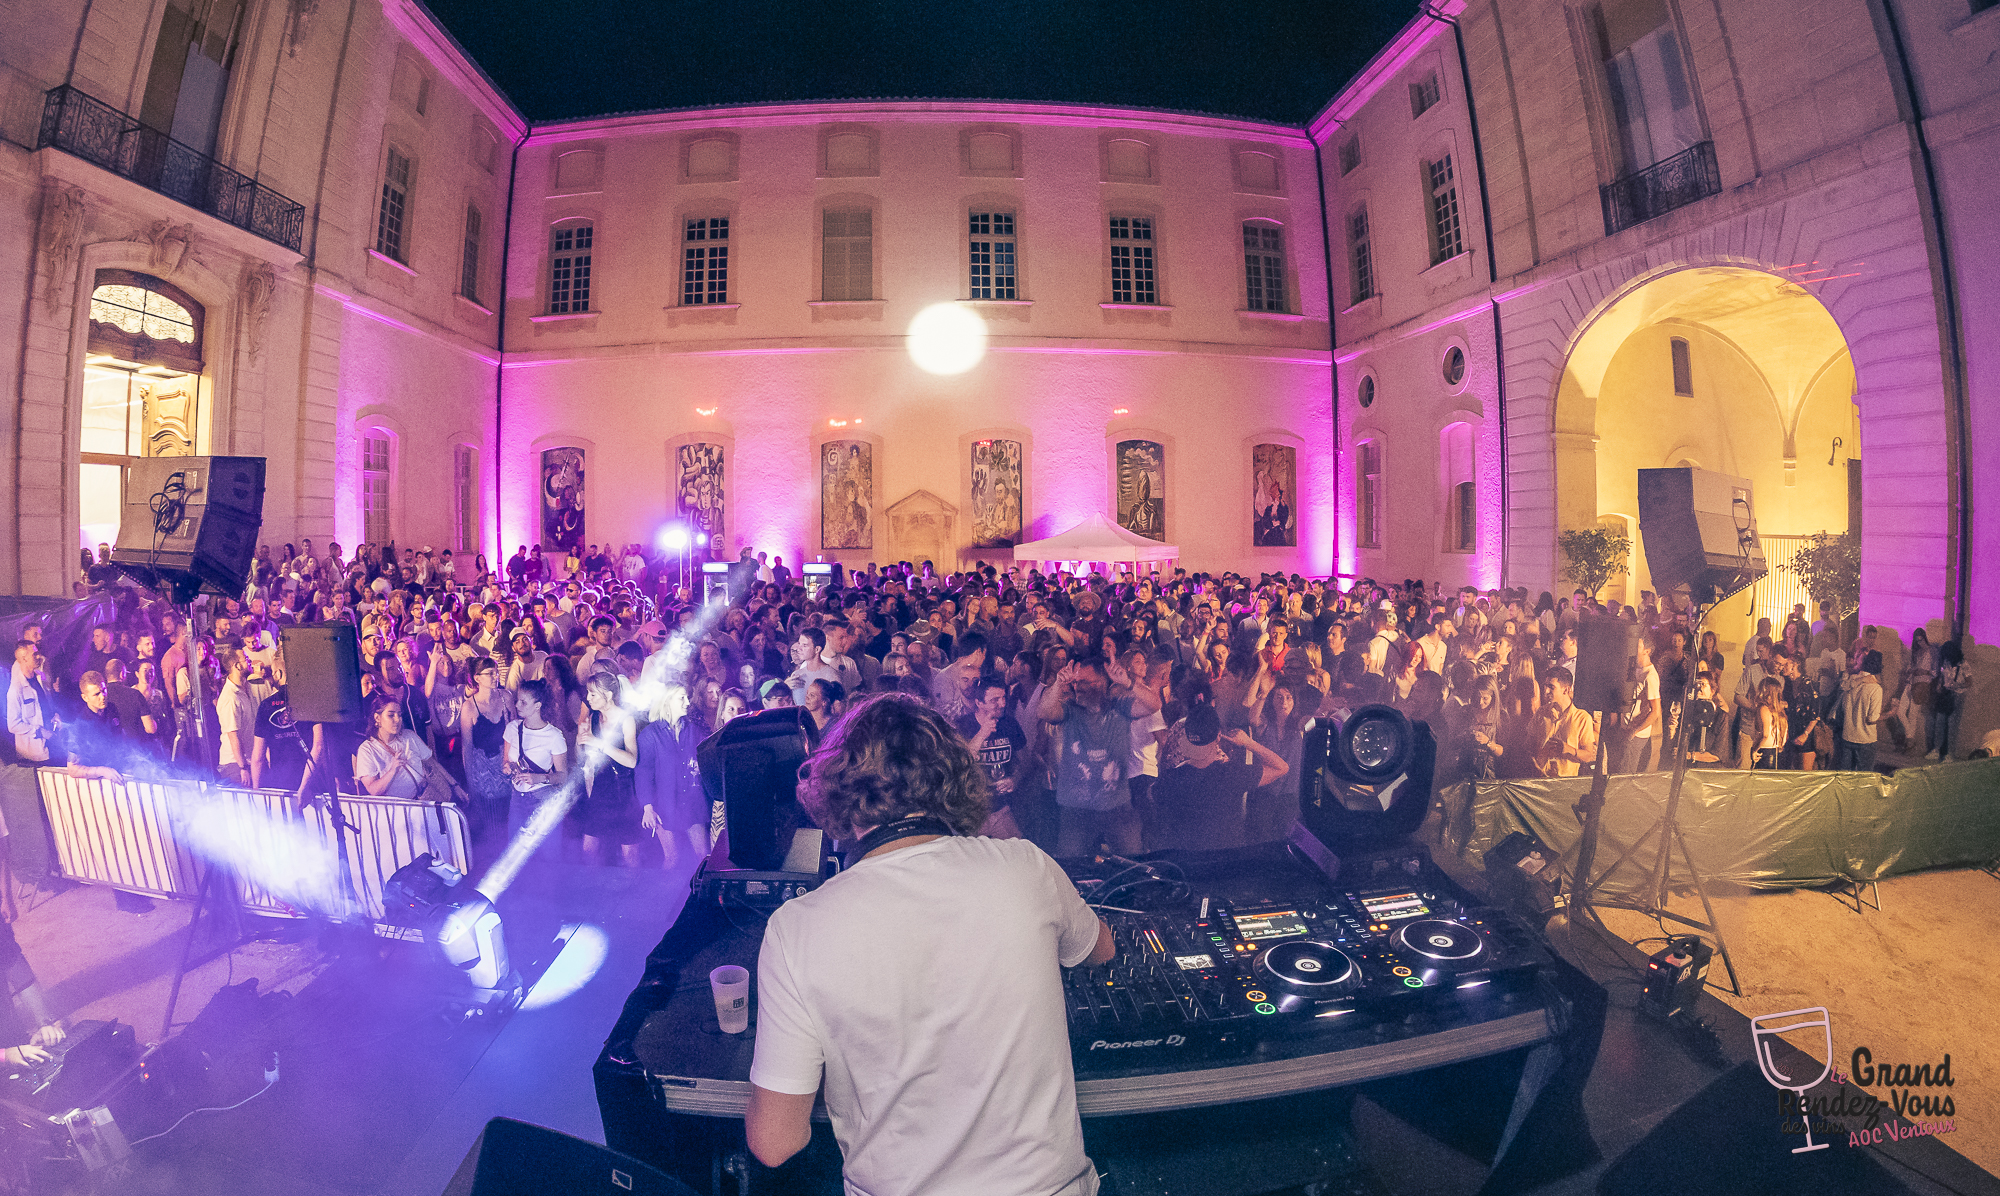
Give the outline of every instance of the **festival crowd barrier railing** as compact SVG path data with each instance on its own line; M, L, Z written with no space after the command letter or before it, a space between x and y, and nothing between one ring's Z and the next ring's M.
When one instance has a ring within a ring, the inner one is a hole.
M43 804L55 844L57 870L68 879L169 899L193 899L198 895L203 861L222 856L244 910L265 916L299 917L338 909L339 850L344 848L360 912L379 927L383 916L382 887L395 871L426 852L464 873L471 865L468 827L462 811L452 805L405 799L342 794L339 807L354 831L338 832L322 804L301 809L291 793L178 783L114 782L74 777L59 769L37 769Z
M2000 853L2000 759L1984 759L1900 770L1894 773L1695 770L1686 775L1678 823L1704 879L1769 889L1877 881L1900 874L1938 867L1991 865ZM1462 783L1440 792L1442 847L1474 867L1481 867L1488 851L1512 831L1529 833L1572 867L1582 828L1572 809L1592 784L1589 777ZM1672 774L1661 772L1610 777L1595 872L1607 872L1597 891L1608 899L1643 899L1648 895L1660 845L1656 832L1615 868L1611 863L1653 829L1665 807ZM1669 884L1679 890L1693 883L1677 851L1670 856Z

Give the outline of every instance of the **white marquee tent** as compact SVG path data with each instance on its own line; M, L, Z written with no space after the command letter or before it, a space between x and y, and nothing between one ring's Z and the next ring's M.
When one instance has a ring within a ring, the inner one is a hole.
M1093 513L1074 526L1046 539L1015 545L1012 558L1017 561L1058 561L1128 563L1172 561L1179 558L1178 546L1158 542L1129 531L1097 513Z

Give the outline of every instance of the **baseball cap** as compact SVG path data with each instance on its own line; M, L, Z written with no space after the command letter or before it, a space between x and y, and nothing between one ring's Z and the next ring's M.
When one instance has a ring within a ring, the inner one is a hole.
M758 687L758 695L760 700L769 698L776 689L785 688L785 682L778 678L769 678Z
M657 638L665 638L667 630L663 622L657 619L652 619L640 625L638 631L642 634Z

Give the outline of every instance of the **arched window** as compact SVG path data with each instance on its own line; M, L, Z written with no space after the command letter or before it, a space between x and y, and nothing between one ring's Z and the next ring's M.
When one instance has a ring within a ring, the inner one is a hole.
M1477 486L1474 468L1474 434L1470 424L1456 423L1447 427L1441 435L1441 479L1444 485L1445 513L1443 550L1455 553L1473 553L1478 548Z
M1361 441L1356 447L1356 534L1358 546L1378 549L1382 543L1382 456L1380 440Z
M389 430L378 427L365 427L360 430L362 450L362 497L365 542L373 544L385 544L394 539L391 498L394 491L393 474L395 463L395 437Z
M127 469L139 458L193 456L205 450L207 399L202 375L204 308L182 290L149 275L108 269L97 271L90 301L79 447L79 514L86 546L116 538Z

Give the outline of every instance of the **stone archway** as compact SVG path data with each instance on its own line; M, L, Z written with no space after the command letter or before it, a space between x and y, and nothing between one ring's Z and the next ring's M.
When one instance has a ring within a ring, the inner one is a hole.
M1565 525L1559 480L1598 433L1557 400L1574 351L1606 317L1645 324L1646 300L1627 310L1621 302L1641 291L1665 301L1681 282L1651 293L1649 285L1681 274L1699 280L1707 270L1740 271L1773 277L1771 286L1807 292L1838 330L1849 350L1869 517L1863 521L1862 620L1895 628L1906 643L1910 629L1953 617L1962 549L1957 537L1955 425L1946 382L1931 264L1912 192L1883 196L1869 226L1878 233L1858 255L1849 227L1813 198L1794 197L1705 224L1688 223L1636 253L1587 259L1576 272L1543 276L1500 296L1508 388L1508 584L1544 587L1559 577L1555 536ZM1795 436L1797 469L1824 468L1831 442L1811 445ZM1731 471L1727 461L1697 460L1703 467Z
M1703 267L1665 273L1623 293L1584 328L1568 355L1556 389L1556 497L1559 526L1581 528L1617 522L1635 531L1637 470L1692 463L1750 480L1774 574L1710 618L1723 640L1744 643L1759 616L1780 622L1793 601L1804 600L1795 579L1774 568L1789 546L1807 534L1849 530L1851 461L1861 457L1852 360L1847 341L1827 308L1806 290L1774 274L1740 267ZM1641 545L1635 545L1628 581L1615 596L1629 602L1653 587Z

